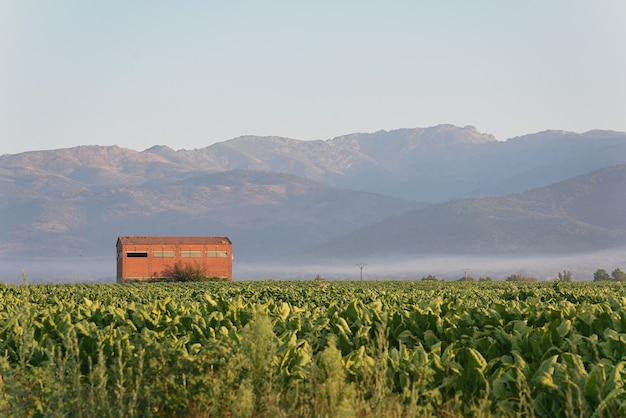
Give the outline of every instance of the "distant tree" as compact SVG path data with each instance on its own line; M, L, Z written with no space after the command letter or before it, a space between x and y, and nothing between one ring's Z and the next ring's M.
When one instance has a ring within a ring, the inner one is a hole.
M572 275L570 271L563 270L565 271L558 273L558 276L557 276L560 281L567 282L571 282L572 280Z
M429 275L421 278L422 281L435 281L439 280L436 276L432 275Z
M615 281L623 282L626 281L626 273L621 270L620 268L615 268L611 273L611 278Z
M611 276L609 275L605 269L599 269L595 271L593 275L594 279L593 281L609 281L611 280Z
M479 282L489 282L493 281L493 278L489 276L485 276L487 277L481 277L479 278Z
M530 282L535 282L538 280L537 277L529 276L525 276L521 274L517 273L513 274L512 274L506 278L506 281Z

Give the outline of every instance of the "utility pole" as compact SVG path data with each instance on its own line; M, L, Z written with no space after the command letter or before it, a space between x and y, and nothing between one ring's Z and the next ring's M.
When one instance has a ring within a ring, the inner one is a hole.
M366 267L366 264L364 263L357 263L359 264L355 264L360 268L360 279L362 282L363 278L363 269L365 265Z

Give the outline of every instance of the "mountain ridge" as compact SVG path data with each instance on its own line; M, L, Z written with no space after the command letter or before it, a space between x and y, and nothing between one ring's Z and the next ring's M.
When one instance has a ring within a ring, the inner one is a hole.
M86 146L50 151L33 151L26 153L0 156L0 165L6 170L23 170L29 167L36 171L45 165L48 173L91 184L136 184L187 171L223 171L236 169L284 172L311 179L339 188L375 192L403 199L436 203L469 196L500 195L542 186L603 167L626 162L626 133L596 130L581 134L563 131L547 131L513 138L502 142L471 127L458 128L452 125L441 125L431 128L402 129L364 134L350 134L327 140L305 141L290 138L243 136L195 150L175 150L165 146L154 146L140 152L117 147Z
M304 141L286 138L245 136L194 150L177 150L159 144L140 152L119 147L87 146L0 156L0 257L31 257L46 253L52 257L94 256L105 257L117 235L229 235L233 240L238 261L285 262L302 253L313 256L319 246L333 247L338 241L392 217L407 219L405 223L379 231L381 237L415 228L409 211L420 210L433 227L418 229L438 252L483 254L528 253L530 232L535 231L536 248L546 252L590 250L622 245L623 211L596 211L591 203L594 190L606 190L609 181L614 182L613 196L626 195L622 169L615 169L612 181L609 172L593 172L626 163L626 133L595 130L582 134L552 130L500 141L471 127L441 126L346 135L328 140ZM587 185L566 191L551 186L553 197L542 188L583 175ZM472 225L480 225L494 234L458 241L452 232L470 230ZM360 239L380 248L381 242L370 237ZM334 256L350 256L350 252L336 247ZM562 246L559 241L573 240L584 244ZM535 225L543 222L544 235L537 235ZM408 238L405 248L422 248ZM609 195L597 194L597 206ZM401 240L394 240L381 248L390 248ZM626 202L613 203L613 207L626 207ZM590 200L577 200L575 192ZM509 238L516 233L520 235L516 241Z

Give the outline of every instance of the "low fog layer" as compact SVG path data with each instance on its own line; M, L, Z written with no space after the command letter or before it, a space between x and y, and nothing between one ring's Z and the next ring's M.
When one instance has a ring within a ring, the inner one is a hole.
M361 276L361 268L356 264L363 263L363 280L415 280L430 275L445 280L457 280L467 275L476 279L489 276L495 280L502 280L514 273L537 277L541 281L554 279L558 273L566 270L571 272L575 281L591 281L596 270L601 268L610 272L616 268L626 269L626 248L622 249L565 256L509 257L494 257L430 256L422 258L401 259L379 258L372 256L362 260L347 261L343 260L322 265L293 265L273 263L262 264L233 261L234 280L287 280L291 279L310 280L318 276L330 280L359 280ZM115 257L101 257L49 258L40 257L0 259L0 283L22 283L24 274L29 283L77 283L92 282L115 283Z
M496 280L503 280L515 273L536 277L540 280L552 280L563 270L571 271L574 281L591 281L596 270L602 268L610 272L617 267L626 269L626 248L622 249L565 256L512 257L508 256L487 257L469 256L430 256L421 258L399 259L368 257L364 259L317 265L240 264L235 263L235 280L292 279L313 279L319 276L331 280L360 280L361 270L358 264L366 264L363 268L363 280L401 280L408 279L413 280L432 275L444 280L457 280L467 275L477 279L488 276Z
M116 256L104 256L102 257L26 257L4 258L0 259L0 282L7 283L22 283L25 276L27 281L34 284L57 283L102 282L115 282L116 270Z

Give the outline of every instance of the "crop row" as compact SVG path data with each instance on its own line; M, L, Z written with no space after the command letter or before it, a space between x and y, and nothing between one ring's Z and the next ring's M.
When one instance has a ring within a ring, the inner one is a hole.
M161 416L184 415L207 416L451 416L493 415L498 416L626 416L626 290L616 283L476 283L287 281L283 282L257 282L113 285L0 286L0 413L24 416Z

